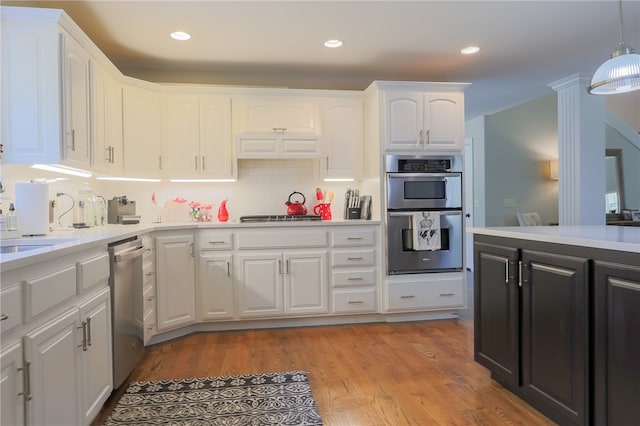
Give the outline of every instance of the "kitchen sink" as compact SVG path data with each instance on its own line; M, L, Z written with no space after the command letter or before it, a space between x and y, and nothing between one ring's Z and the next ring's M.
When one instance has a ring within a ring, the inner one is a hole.
M4 254L11 253L18 253L31 250L67 243L75 241L75 239L69 238L20 238L16 239L9 239L0 241L0 253Z

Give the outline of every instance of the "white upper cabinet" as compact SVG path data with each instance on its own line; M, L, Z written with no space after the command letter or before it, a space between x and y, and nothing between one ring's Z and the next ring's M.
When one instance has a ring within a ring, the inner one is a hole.
M321 177L326 179L359 178L362 174L363 165L364 133L363 99L341 98L322 99L321 108L321 114L323 126L323 138L324 156L320 164Z
M70 166L86 168L90 167L90 110L89 97L90 83L89 64L90 56L76 40L58 25L61 16L59 11L47 10L37 19L25 14L20 8L3 8L2 19L2 140L4 151L3 162L23 164L44 163L63 163Z
M436 150L459 150L463 147L464 137L464 96L462 91L446 91L423 92L413 91L385 91L383 95L384 102L383 116L385 151L390 152L416 152Z
M233 128L236 139L235 152L236 158L255 159L289 159L320 158L323 152L321 137L318 102L312 98L300 96L238 96L233 103Z
M163 159L161 150L162 144L162 128L161 97L160 92L150 89L128 85L123 86L123 126L124 148L124 169L126 174L133 177L158 177L162 168Z
M93 115L93 168L100 171L109 172L122 172L124 159L122 108L122 89L120 84L95 62L91 62L91 77L93 88L91 95Z
M165 120L163 151L164 155L163 175L168 178L235 178L237 172L234 163L232 151L231 124L231 100L229 96L167 93L163 95L163 104Z
M320 134L318 105L316 101L307 97L277 96L243 96L234 98L233 112L235 133L268 133L272 132L285 133L301 133Z

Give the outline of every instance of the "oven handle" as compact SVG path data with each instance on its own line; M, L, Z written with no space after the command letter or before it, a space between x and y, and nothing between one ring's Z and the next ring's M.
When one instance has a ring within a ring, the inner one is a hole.
M389 217L401 217L412 216L417 212L423 212L421 211L412 211L408 212L388 212ZM437 211L442 215L461 215L463 211Z
M458 177L461 175L458 173L438 173L425 172L421 173L387 173L388 178L408 178L406 177L415 178L422 178L426 179L437 178Z

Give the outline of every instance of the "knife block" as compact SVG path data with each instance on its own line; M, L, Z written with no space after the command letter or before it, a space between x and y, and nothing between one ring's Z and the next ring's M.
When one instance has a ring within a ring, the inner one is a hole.
M347 211L347 219L360 219L361 213L361 208L357 207L358 208L348 208Z

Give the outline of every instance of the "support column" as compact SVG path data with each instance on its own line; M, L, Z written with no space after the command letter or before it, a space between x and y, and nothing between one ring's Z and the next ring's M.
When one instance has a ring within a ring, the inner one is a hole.
M549 84L558 94L558 153L559 175L559 225L602 225L606 224L605 203L605 185L606 181L605 170L605 102L603 96L589 95L586 89L590 83L591 76L586 74L575 74Z

